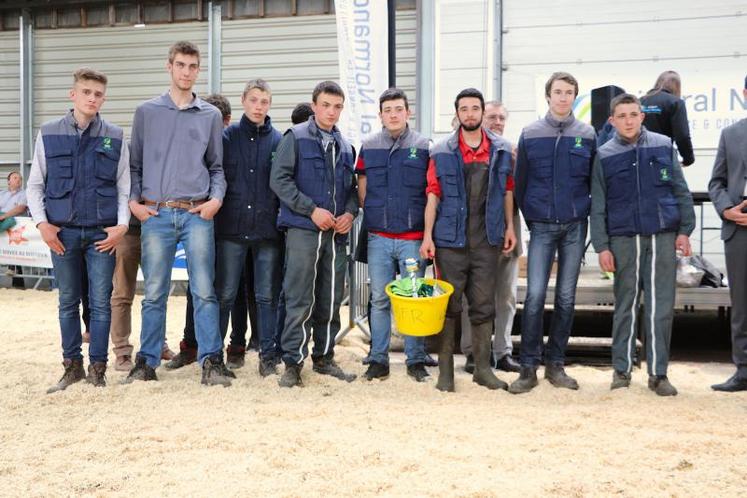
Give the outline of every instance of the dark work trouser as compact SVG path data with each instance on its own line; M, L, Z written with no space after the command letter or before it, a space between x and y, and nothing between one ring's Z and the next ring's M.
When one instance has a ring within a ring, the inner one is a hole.
M283 288L285 299L286 317L281 340L283 353L282 358L286 365L301 364L308 354L308 342L312 335L314 340L312 358L333 357L335 338L340 329L339 307L342 300L347 258L347 245L336 243L332 231L321 232L295 228L288 228L286 237L285 270Z
M645 334L647 368L649 375L667 375L676 286L675 232L669 232L648 236L613 236L610 240L610 247L615 259L614 293L615 297L615 308L613 320L612 345L612 359L615 370L622 372L630 372L632 368L635 343L637 321L642 318ZM638 317L638 304L641 296L643 290L645 316Z

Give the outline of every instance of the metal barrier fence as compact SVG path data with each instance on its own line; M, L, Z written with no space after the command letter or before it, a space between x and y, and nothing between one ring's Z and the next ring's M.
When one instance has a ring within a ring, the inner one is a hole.
M339 331L335 339L337 343L357 326L366 336L370 337L368 326L368 312L370 292L367 264L355 260L361 249L359 246L362 228L362 214L358 214L349 235L348 268L347 280L348 288L349 319L347 325Z

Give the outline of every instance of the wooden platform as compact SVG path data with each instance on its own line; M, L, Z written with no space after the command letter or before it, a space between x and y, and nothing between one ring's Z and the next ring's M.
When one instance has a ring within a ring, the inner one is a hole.
M614 308L613 281L602 278L598 268L582 267L581 273L577 287L576 306L596 306ZM716 288L704 288L677 288L677 292L675 304L675 309L719 310L724 313L731 305L728 287ZM517 296L517 303L523 304L526 294L527 278L519 278ZM555 278L551 275L546 297L546 303L551 306L554 301L555 291Z

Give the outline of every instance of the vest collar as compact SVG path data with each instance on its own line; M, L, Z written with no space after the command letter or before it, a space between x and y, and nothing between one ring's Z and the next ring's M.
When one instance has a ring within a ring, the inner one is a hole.
M575 121L575 117L572 111L567 117L562 120L558 120L554 117L550 111L548 111L545 116L545 120L548 124L554 128L564 129L570 126Z
M64 120L67 125L77 134L78 126L77 122L74 116L74 110L71 108L65 116ZM101 118L98 112L95 117L90 121L88 127L81 132L88 130L89 135L93 135L95 131L99 129L101 125Z
M245 133L254 134L264 135L269 134L272 129L272 125L270 115L266 116L263 125L258 126L247 118L245 114L242 114L239 124L241 131Z

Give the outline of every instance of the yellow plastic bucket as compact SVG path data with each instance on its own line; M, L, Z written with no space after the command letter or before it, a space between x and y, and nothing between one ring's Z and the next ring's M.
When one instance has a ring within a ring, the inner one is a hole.
M425 283L432 285L438 285L445 290L445 294L433 297L404 297L393 294L390 288L392 283L387 284L385 290L390 299L396 327L398 332L403 335L414 336L428 336L437 334L442 330L446 313L448 301L454 290L453 286L445 281L428 278L424 278Z

